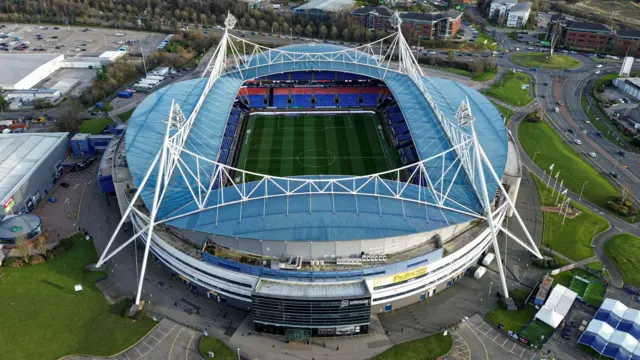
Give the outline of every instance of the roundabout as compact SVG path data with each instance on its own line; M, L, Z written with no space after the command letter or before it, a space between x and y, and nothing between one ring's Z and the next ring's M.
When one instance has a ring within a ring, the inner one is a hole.
M562 70L575 69L580 67L581 63L579 60L567 55L554 55L549 57L546 52L523 52L514 54L509 58L513 63L524 67L545 69L552 70Z

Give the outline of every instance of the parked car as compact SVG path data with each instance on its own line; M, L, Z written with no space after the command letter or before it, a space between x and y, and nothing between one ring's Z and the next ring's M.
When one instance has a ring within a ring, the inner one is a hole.
M572 330L573 328L571 324L567 322L563 328L562 337L567 340L571 338Z

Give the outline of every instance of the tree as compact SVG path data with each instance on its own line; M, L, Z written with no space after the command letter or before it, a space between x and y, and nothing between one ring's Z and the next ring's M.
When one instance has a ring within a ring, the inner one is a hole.
M21 235L16 238L15 243L19 252L23 258L25 262L28 262L30 256L30 252L28 243L25 235Z
M36 244L39 251L42 256L46 256L47 252L48 236L44 234L40 234L37 239L37 243Z
M319 36L323 39L325 38L328 32L327 27L324 25L322 25L319 31Z
M313 33L313 26L312 28L311 24L308 24L305 29L305 33L307 37L312 37Z
M4 91L2 87L0 87L0 113L4 118L4 110L8 107L9 103L5 98Z
M366 42L370 42L373 36L373 32L371 30L367 30L364 35L365 35L365 40Z
M77 114L83 110L83 107L79 100L75 98L70 98L61 106L61 110L57 119L57 123L61 130L68 132L77 132L77 131L82 121L77 118Z
M452 49L448 49L447 52L447 54L449 61L452 61L454 57L454 54Z
M338 30L336 26L332 26L331 31L331 37L333 40L337 40L336 39L338 35Z
M345 28L342 33L342 39L346 41L349 41L350 39L350 33L348 28Z
M299 35L300 37L300 33L302 30L302 26L299 24L298 23L295 27L295 31L298 37Z

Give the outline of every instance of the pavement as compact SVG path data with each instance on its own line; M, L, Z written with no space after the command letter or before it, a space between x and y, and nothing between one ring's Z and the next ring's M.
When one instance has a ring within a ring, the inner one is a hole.
M504 333L496 329L479 315L476 314L464 320L455 331L463 338L471 350L471 359L484 359L488 360L513 359L519 359L528 360L541 359L539 352L529 347L525 346L510 338Z
M67 360L97 360L102 359L125 360L157 359L178 360L186 360L191 359L198 360L202 359L198 349L201 333L167 319L163 319L143 338L131 347L114 356L106 357L74 356L69 356L62 359Z

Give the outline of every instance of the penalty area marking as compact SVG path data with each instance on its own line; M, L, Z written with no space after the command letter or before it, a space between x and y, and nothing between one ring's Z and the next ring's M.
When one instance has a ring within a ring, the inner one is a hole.
M277 117L277 130L296 129L300 129L304 131L308 131L313 132L323 131L327 129L350 129L354 127L351 120L351 116L347 116L348 123L344 126L324 126L324 125L316 127L302 126L285 126L285 124L281 123L281 120L284 120L287 116L284 117ZM295 121L298 122L305 122L305 119L300 120L300 115L295 115ZM322 115L329 117L326 113ZM334 114L337 115L346 115L344 114ZM337 120L332 119L334 123ZM294 117L294 116L288 116L289 117Z

